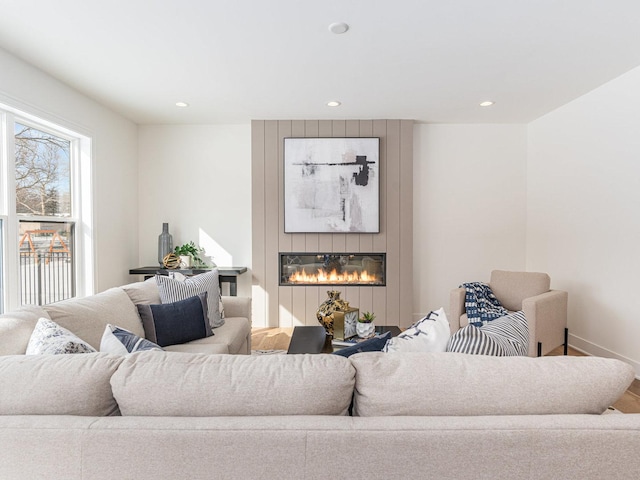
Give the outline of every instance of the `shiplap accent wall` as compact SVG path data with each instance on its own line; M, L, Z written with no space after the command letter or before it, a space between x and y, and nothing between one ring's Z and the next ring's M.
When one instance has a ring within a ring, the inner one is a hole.
M329 286L309 287L279 286L278 252L366 252L387 254L386 287L335 287L349 303L363 311L375 312L377 324L407 326L412 322L413 234L413 120L254 120L252 124L252 228L253 322L255 326L286 327L301 325L318 325L315 314L318 307L327 297ZM380 199L381 203L380 234L284 234L283 183L283 140L287 137L380 137Z

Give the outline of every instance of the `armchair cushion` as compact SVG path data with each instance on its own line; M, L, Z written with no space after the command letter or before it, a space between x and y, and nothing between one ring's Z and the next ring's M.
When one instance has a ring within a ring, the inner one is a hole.
M514 272L510 271L494 270L491 274L490 286L493 292L500 302L507 310L512 311L522 310L522 301L526 298L537 296L550 290L550 278L546 273L530 272Z

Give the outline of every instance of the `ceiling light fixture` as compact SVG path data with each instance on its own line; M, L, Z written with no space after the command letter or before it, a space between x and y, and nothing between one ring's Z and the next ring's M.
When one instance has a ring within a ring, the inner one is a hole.
M337 107L341 105L341 102L337 101L329 101L328 103L327 101L327 106L332 107Z
M494 105L495 102L491 101L484 101L479 104L482 107L486 107Z
M175 106L176 105L178 107L188 107L189 105L188 103L184 102L176 102Z
M332 33L337 34L342 34L348 31L349 29L349 25L343 22L337 22L329 25L329 29Z

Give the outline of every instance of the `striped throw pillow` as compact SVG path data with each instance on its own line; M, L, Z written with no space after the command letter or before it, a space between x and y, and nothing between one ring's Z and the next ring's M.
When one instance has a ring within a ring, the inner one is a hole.
M462 328L452 335L447 346L447 351L460 353L497 356L527 356L528 350L528 325L523 311L517 311L488 322L484 325L478 327L470 324Z
M216 328L224 325L224 312L219 282L219 276L217 268L211 271L191 277L177 276L173 278L161 275L156 275L156 280L158 287L160 297L162 304L172 303L192 297L207 292L207 299L208 317L211 328Z

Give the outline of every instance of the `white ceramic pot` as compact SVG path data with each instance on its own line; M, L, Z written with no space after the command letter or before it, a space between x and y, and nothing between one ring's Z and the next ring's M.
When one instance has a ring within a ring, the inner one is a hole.
M189 255L181 255L180 258L180 264L181 268L190 268L192 264L192 257Z
M375 326L374 322L366 323L358 321L356 325L356 331L357 335L361 338L367 338L373 336L375 333Z

